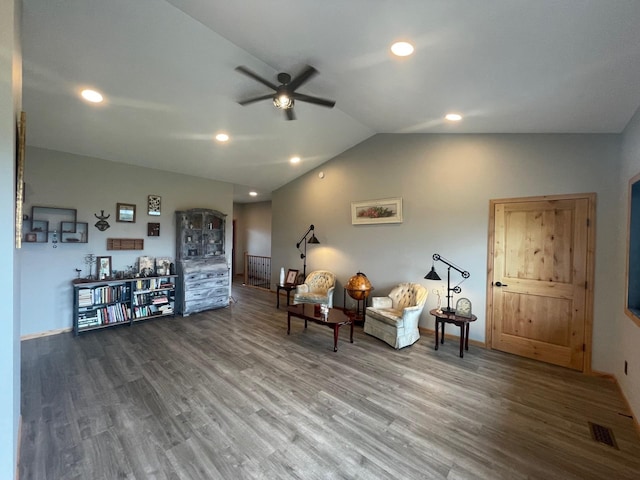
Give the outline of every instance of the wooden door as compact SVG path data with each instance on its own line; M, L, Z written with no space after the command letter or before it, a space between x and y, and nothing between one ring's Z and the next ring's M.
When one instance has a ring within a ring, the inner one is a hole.
M491 348L579 370L590 370L593 268L593 218L595 194L568 196L540 197L491 201L492 225L490 244L488 291L487 339Z

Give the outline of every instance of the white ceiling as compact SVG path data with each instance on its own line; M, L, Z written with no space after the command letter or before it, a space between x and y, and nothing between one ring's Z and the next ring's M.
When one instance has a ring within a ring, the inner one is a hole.
M27 144L35 146L235 183L236 202L269 200L272 191L376 133L621 133L640 103L640 1L634 0L54 0L23 0L24 109L27 113ZM337 100L333 109L296 102L297 121L287 121L269 100L242 107L236 100L268 93L268 88L233 70L242 64L275 83L277 72L297 73L308 63L321 71L298 92ZM391 42L408 39L416 45L415 54L402 60L388 53ZM107 101L95 107L79 99L78 92L86 86L102 91ZM449 110L464 114L464 120L454 126L442 120ZM221 146L212 139L219 130L230 133L231 141ZM294 154L303 160L295 167L287 161ZM247 196L250 188L260 192L254 200Z

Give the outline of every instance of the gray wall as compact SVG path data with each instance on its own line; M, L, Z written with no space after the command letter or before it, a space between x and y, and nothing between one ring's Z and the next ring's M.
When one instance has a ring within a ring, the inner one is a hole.
M15 158L16 120L21 107L21 60L19 36L20 12L20 2L11 0L0 2L0 226L0 251L5 252L0 258L0 289L4 294L2 305L2 320L0 324L0 413L0 470L2 478L14 478L16 462L20 407L20 317L19 302L20 252L15 250L14 223L15 199Z
M175 258L175 211L198 207L215 209L227 214L226 233L227 259L230 264L232 232L231 224L233 188L232 184L126 165L93 158L37 148L27 148L27 155L25 207L30 211L31 205L76 208L79 221L89 222L89 244L58 244L55 249L52 243L24 243L22 263L21 334L26 335L72 327L72 280L76 275L75 268L82 269L82 277L88 273L84 260L85 254L112 255L112 269L122 270L136 262L138 256L145 255L155 257L162 256ZM144 238L144 250L114 251L106 250L107 238ZM115 222L115 209L118 202L136 204L136 222L132 224ZM146 208L148 194L161 195L161 216L148 216ZM108 221L111 227L102 233L93 225L98 221L94 215L102 210L111 215ZM159 237L147 237L147 222L161 223Z
M623 309L625 302L625 277L627 242L628 190L628 181L640 172L640 109L627 127L623 136L622 165L618 185L619 192L617 210L619 216L615 231L617 239L613 253L609 261L616 271L616 275L612 287L615 293L612 299L614 307L612 311L612 329L614 337L610 347L614 362L612 371L618 380L622 389L636 416L640 414L640 327L623 313ZM628 374L624 374L624 360L628 361Z
M308 270L325 268L335 272L339 282L334 303L342 306L344 282L359 270L367 274L375 289L374 295L385 294L396 284L403 281L420 282L430 290L440 284L422 279L431 267L431 254L438 253L470 272L472 276L461 285L462 295L471 299L478 322L471 327L470 338L483 342L485 338L485 322L489 199L590 192L597 192L596 270L593 369L614 373L612 349L616 339L611 327L611 299L621 295L614 285L620 273L609 259L616 252L612 245L618 225L620 144L620 135L458 135L380 134L369 139L304 176L274 192L272 204L272 264L302 268L295 243L312 222L321 245L308 246ZM351 225L350 202L402 196L404 222L400 224L372 225ZM435 306L436 296L431 294L421 317L421 326L433 329L433 320L427 312ZM435 265L443 278L446 271L441 263ZM452 282L462 279L452 271ZM275 268L271 280L277 281Z
M234 204L234 220L236 220L236 250L235 254L236 268L236 274L242 274L244 267L244 253L261 256L271 256L271 224L272 220L271 203L269 200L264 202L260 202L241 204Z

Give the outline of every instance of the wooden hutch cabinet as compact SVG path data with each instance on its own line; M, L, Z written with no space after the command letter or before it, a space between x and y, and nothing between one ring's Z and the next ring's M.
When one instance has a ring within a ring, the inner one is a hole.
M225 215L215 210L205 209L193 209L176 212L176 257L177 273L179 277L176 287L176 312L185 316L198 312L210 309L225 307L229 305L229 269L225 255Z

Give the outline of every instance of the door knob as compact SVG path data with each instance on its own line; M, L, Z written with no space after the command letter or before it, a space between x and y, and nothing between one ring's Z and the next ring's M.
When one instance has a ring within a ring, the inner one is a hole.
M497 281L496 283L495 281L495 286L500 287L505 286L505 287L509 285L505 284L504 284L499 281Z

